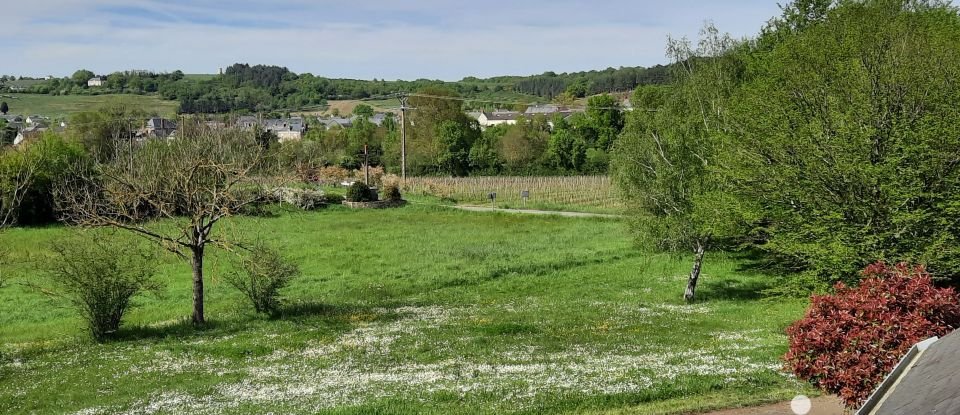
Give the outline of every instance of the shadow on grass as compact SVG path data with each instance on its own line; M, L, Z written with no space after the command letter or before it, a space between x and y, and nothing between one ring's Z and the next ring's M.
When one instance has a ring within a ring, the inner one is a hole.
M290 320L294 321L308 319L335 319L351 315L376 313L375 307L367 305L340 305L331 304L315 301L299 301L287 304L284 304L275 314L270 317L271 320Z
M538 276L543 276L557 273L581 267L619 261L641 256L641 252L634 250L618 251L607 253L599 253L590 257L572 258L542 263L525 263L517 265L498 266L475 277L460 277L441 283L438 289L475 285L479 285L511 275Z
M123 327L110 338L110 342L119 342L145 340L157 340L171 338L187 338L199 336L223 336L232 334L242 331L246 326L240 321L228 320L224 321L212 320L207 320L204 325L194 325L188 317L170 324L130 326Z
M770 280L753 280L745 281L735 278L728 278L718 279L709 277L700 279L697 290L697 302L703 302L717 300L750 301L756 301L767 297L764 292L773 287Z
M283 305L274 315L268 316L248 314L231 319L219 320L208 319L204 325L194 325L188 317L169 324L158 325L128 326L123 327L109 339L109 342L121 342L146 340L187 339L199 337L218 337L232 335L263 326L263 322L289 322L295 324L321 325L337 331L349 331L358 321L390 321L399 318L395 313L385 313L372 306L362 305L336 305L312 301L299 301Z

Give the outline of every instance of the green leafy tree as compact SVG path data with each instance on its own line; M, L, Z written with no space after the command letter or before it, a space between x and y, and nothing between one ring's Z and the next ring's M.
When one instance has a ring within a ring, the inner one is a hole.
M71 76L71 80L78 86L82 87L86 86L88 81L96 75L88 70L82 69L77 71Z
M441 159L446 145L437 134L441 130L439 126L446 121L454 121L461 129L469 129L472 121L463 111L462 102L455 91L441 87L428 87L419 90L417 94L410 96L410 105L417 109L408 113L407 121L407 162L409 171L415 172L436 172L439 166L437 161Z
M597 135L596 147L607 152L613 145L624 126L624 117L618 101L615 97L607 94L594 96L589 98L587 106L587 115Z
M360 118L367 119L374 115L374 111L372 107L368 105L364 104L358 104L352 111L353 115L355 115Z
M499 155L505 166L514 173L524 174L536 171L544 159L549 141L549 128L542 116L529 121L521 117L515 125L511 126L501 138L499 145Z
M136 146L136 131L143 126L144 121L148 114L140 107L122 99L108 102L94 111L83 112L75 114L69 119L67 135L73 140L82 144L89 154L99 161L104 162L112 160L116 157L118 148Z
M469 156L471 172L473 174L491 175L498 174L501 168L501 161L498 154L499 143L501 138L509 128L506 124L489 127L482 132L471 148Z
M451 120L440 122L437 128L436 135L442 147L437 161L439 170L451 175L452 176L466 176L469 172L470 158L470 150L479 133L479 128L464 128L463 124Z
M642 87L636 91L634 101L642 108L656 108L656 111L633 111L615 149L612 170L613 176L629 203L638 237L642 244L668 250L691 250L694 254L694 261L684 295L685 301L694 301L705 251L720 231L717 209L722 206L721 179L711 170L718 148L719 137L725 130L724 120L717 115L727 111L729 85L734 71L729 70L728 53L735 45L729 36L721 35L712 25L703 29L699 48L695 49L685 40L671 40L668 45L668 53L676 64L675 85L665 89Z
M586 79L580 78L575 81L568 86L564 92L564 93L576 98L580 98L584 97L588 94L589 90L588 84Z
M821 281L858 278L858 270L876 259L925 263L936 277L960 277L960 222L956 221L960 205L960 177L957 103L960 97L960 21L954 8L931 2L878 1L846 2L828 9L823 2L806 1L788 10L779 30L761 37L745 71L749 80L739 89L732 117L736 126L726 147L726 159L721 163L740 200L755 203L758 246L794 269L804 270Z
M582 137L574 130L572 126L560 117L554 120L554 127L550 137L548 151L551 162L556 169L567 172L582 172L586 162L587 146Z

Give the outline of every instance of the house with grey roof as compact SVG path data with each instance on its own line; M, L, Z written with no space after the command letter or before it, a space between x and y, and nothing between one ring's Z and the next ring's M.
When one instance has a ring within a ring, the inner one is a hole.
M170 120L163 118L155 117L147 120L144 128L143 128L141 136L148 138L169 138L177 131L177 124Z
M484 111L480 112L477 120L481 128L485 128L497 125L503 125L501 124L512 125L516 124L523 114L515 111L500 110L496 110L491 112Z
M92 78L87 81L87 86L90 87L102 87L104 83L104 78L102 77L97 76Z
M350 128L353 124L353 118L331 117L329 118L319 118L318 122L322 125L328 130L336 128Z
M367 119L371 122L379 127L380 126L381 126L388 117L388 114L384 113L377 113Z
M258 117L252 116L247 115L238 117L235 124L238 129L245 130L251 130L260 125L260 121Z
M280 142L295 140L300 140L303 134L306 130L306 126L302 117L292 117L291 118L279 119L271 119L263 120L262 127L265 130L277 135Z
M927 414L960 414L960 359L956 359L960 352L960 331L955 331L941 338L933 337L913 346L855 414L860 415Z

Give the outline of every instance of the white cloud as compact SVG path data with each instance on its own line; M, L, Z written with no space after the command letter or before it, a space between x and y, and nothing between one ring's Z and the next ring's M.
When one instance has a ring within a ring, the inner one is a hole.
M190 2L183 0L97 0L89 1L40 0L4 6L7 40L0 43L0 56L5 56L0 72L65 75L82 66L100 72L128 69L141 69L211 73L234 62L274 64L326 76L397 79L429 78L456 79L469 75L485 76L596 69L612 66L652 65L665 62L663 51L667 34L694 36L705 19L714 20L720 28L741 36L756 33L767 19L778 13L776 4L742 1L722 5L684 0L667 7L661 2L631 2L616 0L601 4L563 0L508 3L495 1L478 2L426 0L403 2L376 0L352 4L291 0L267 3Z

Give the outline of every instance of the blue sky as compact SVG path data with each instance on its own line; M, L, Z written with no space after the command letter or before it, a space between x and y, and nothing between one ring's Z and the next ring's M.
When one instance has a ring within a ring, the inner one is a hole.
M550 71L561 72L666 63L664 48L667 36L695 38L706 20L736 37L754 36L769 18L780 14L776 1L631 0L585 1L560 0L468 1L442 0L368 0L346 1L302 0L36 0L11 2L0 7L4 29L0 44L0 74L65 76L82 67L101 73L132 69L210 73L236 62L273 64L322 76L364 79L411 79L424 78L454 80L467 76L526 75Z

